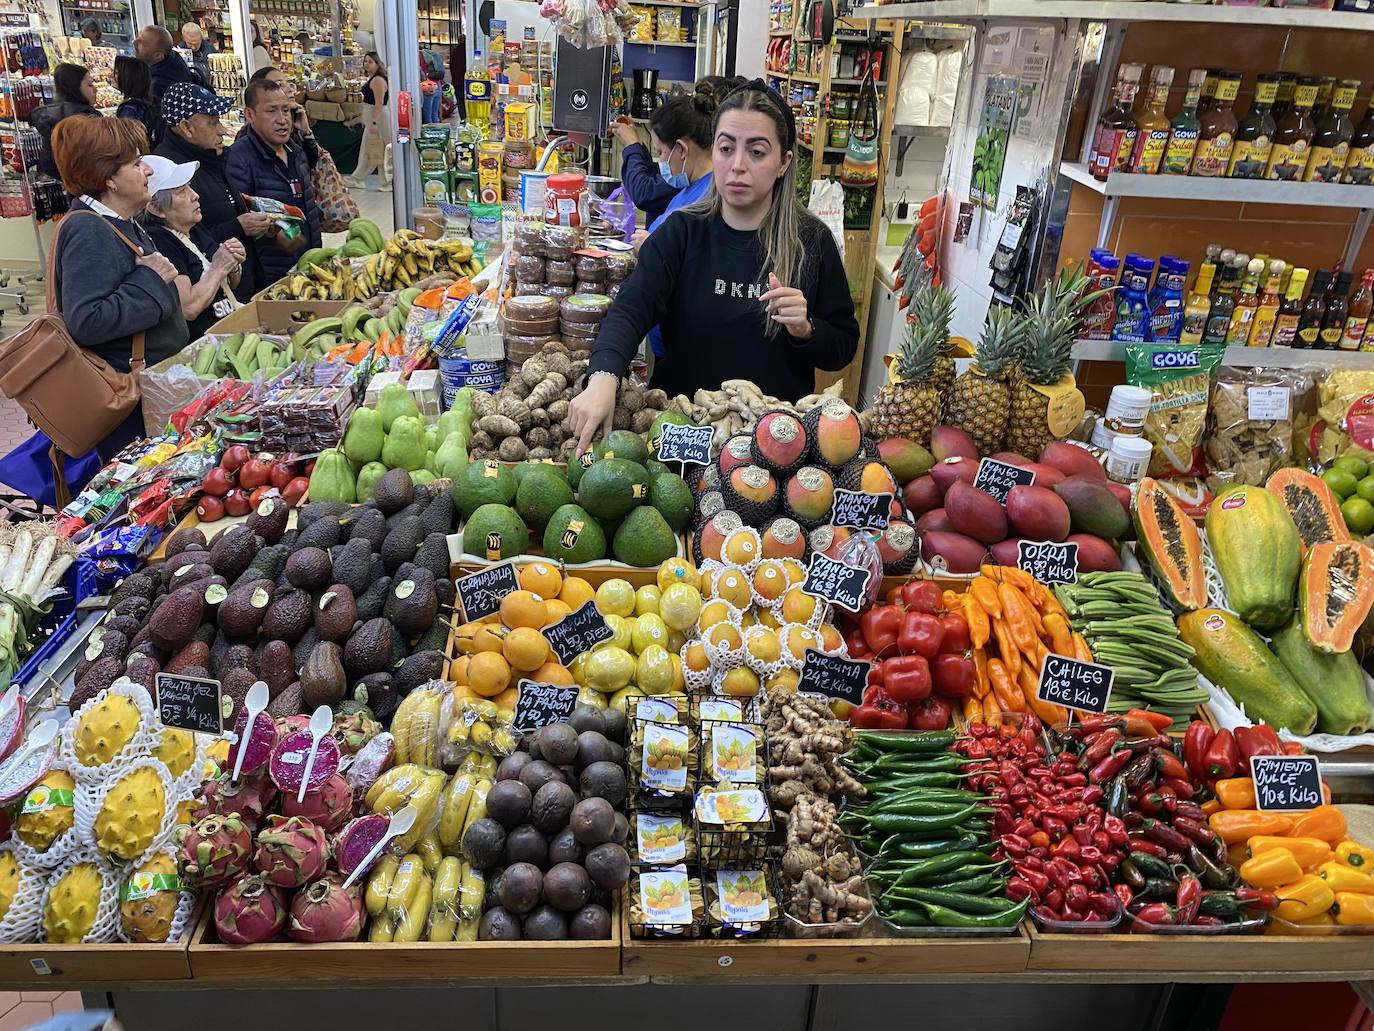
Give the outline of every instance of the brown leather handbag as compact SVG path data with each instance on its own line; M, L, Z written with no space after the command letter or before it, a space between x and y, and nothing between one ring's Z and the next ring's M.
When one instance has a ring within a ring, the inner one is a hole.
M21 404L33 423L53 441L55 451L74 457L88 452L113 432L139 404L140 394L137 374L145 365L145 332L138 332L132 339L131 372L122 373L72 339L59 309L56 260L61 229L72 217L100 217L136 255L143 256L143 250L96 212L73 211L65 217L51 245L47 265L47 311L0 346L0 392ZM59 453L53 455L58 500L66 494Z

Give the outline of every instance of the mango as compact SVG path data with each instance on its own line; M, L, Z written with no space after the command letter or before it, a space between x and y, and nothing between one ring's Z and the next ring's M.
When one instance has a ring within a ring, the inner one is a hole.
M403 468L413 472L423 467L426 459L425 436L425 424L417 415L402 415L389 425L380 460L389 469Z

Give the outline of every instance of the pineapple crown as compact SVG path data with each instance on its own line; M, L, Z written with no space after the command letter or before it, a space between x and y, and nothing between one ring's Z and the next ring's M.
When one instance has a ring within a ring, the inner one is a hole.
M954 306L954 295L948 288L923 285L912 297L910 320L919 325L928 325L932 333L942 339L941 355L950 351L949 338Z
M949 329L952 318L954 298L952 292L945 288L925 286L917 290L912 299L906 334L899 348L896 363L896 371L904 381L915 383L930 379L935 361L949 350Z
M1025 330L1020 317L1010 308L995 305L990 311L976 348L977 365L982 373L991 378L1002 378L1006 374L1008 367L1020 351Z
M1062 269L1058 276L1045 282L1040 290L1026 298L1019 316L1023 331L1020 347L1019 362L1023 372L1032 383L1044 385L1058 382L1070 369L1072 347L1080 329L1082 311L1091 303L1110 292L1105 290L1086 292L1092 280L1083 273L1081 266Z

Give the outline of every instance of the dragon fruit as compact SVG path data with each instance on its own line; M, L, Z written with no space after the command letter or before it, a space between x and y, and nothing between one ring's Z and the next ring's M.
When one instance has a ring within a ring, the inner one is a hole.
M74 735L73 746L76 758L84 767L102 766L109 762L123 750L140 728L142 717L140 710L130 698L122 694L108 693L105 697L82 715L78 722Z
M389 733L382 733L373 738L358 751L345 772L345 777L353 789L356 797L363 798L377 780L395 762L395 737Z
M334 848L336 863L341 874L346 877L359 867L370 851L386 833L390 825L390 816L373 813L353 819L341 830L336 839ZM364 875L369 871L364 869L360 872Z
M52 769L26 795L14 821L14 835L37 852L46 852L53 842L73 827L75 819L74 798L75 781L66 770Z
M68 944L80 943L91 933L100 911L104 882L101 872L93 862L81 862L73 866L52 885L44 904L42 919L44 938L48 942Z
M258 944L274 940L280 933L287 920L288 911L285 894L282 889L272 886L259 876L247 876L219 893L215 902L214 921L217 934L221 943L237 945Z
M162 729L157 747L153 750L153 755L164 763L173 779L179 778L191 768L195 761L197 749L194 735L188 731L173 727Z
M383 731L382 727L367 707L354 702L343 702L335 716L331 732L343 755L354 755L365 745Z
M309 731L309 725L310 715L301 713L275 719L275 730L278 741L282 740L294 733L301 731Z
M8 849L0 852L0 920L4 919L17 897L20 883L24 873L14 852Z
M292 732L277 742L268 765L268 772L273 782L281 791L296 793L306 772L307 757L314 743L313 735L309 730ZM341 760L339 746L331 736L325 735L318 740L306 790L317 790L338 771Z
M165 816L166 796L164 781L158 770L151 766L140 766L124 776L107 791L93 825L95 845L102 854L117 863L133 861L149 849L160 830Z
M299 803L294 792L283 793L280 806L285 815L303 817L317 824L326 831L333 832L343 825L351 811L354 797L352 788L342 775L334 774L319 789L307 792Z
M179 834L180 853L179 868L183 881L191 888L218 886L239 876L247 869L252 847L252 839L248 826L238 815L209 815Z
M264 771L251 777L244 776L236 783L230 782L228 772L217 779L208 781L202 786L200 802L193 814L194 819L201 819L210 815L238 815L253 829L259 825L266 811L276 799L277 790Z
M341 879L333 873L315 881L295 895L291 903L289 920L284 933L292 940L309 943L343 942L357 940L361 934L365 910L361 891L356 886L345 889Z
M257 834L257 849L254 856L254 867L267 882L278 887L296 888L322 875L327 865L329 854L328 840L323 829L306 819L296 816L283 817L273 814L268 817L267 825Z
M237 739L229 750L226 769L232 772L241 742L244 750L244 757L240 771L241 775L255 773L264 768L278 737L277 730L271 717L265 713L259 713L255 718L251 733L247 733L247 710L242 708L235 723L235 735Z
M165 943L170 936L171 926L181 899L181 886L174 857L168 852L159 852L130 872L121 889L120 915L124 934L130 941L138 943Z

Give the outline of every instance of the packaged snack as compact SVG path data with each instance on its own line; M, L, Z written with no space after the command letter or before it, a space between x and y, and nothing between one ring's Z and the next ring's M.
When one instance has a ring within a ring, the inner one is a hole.
M1366 460L1374 460L1374 370L1332 369L1317 383L1318 403L1317 422L1311 428L1313 457L1323 466L1344 455L1351 454Z
M1218 371L1211 398L1211 423L1205 446L1209 472L1207 483L1213 494L1232 484L1263 485L1275 470L1298 463L1294 453L1294 437L1296 418L1306 405L1312 389L1312 377L1302 369L1236 368L1223 365Z
M564 260L548 259L546 269L546 280L550 285L567 286L572 287L576 281L576 275L574 266L572 262Z
M1173 343L1127 344L1125 361L1127 383L1152 391L1150 410L1145 420L1144 435L1154 446L1148 474L1155 477L1205 476L1201 446L1206 425L1212 372L1220 362L1225 349L1218 347L1182 347Z
M420 172L422 191L427 204L434 205L451 201L451 184L450 173L444 168L428 170L422 168Z
M450 139L450 126L443 124L423 125L417 137L418 158L421 171L447 170L449 165L448 158Z
M478 150L478 174L479 196L483 204L498 204L501 199L501 177L504 148L500 141L487 141L480 144Z
M471 231L474 242L500 242L501 238L502 210L500 204L479 204L470 206L471 218Z
M513 271L516 281L522 283L544 283L546 274L545 267L545 259L536 255L528 254L522 254L513 261Z

